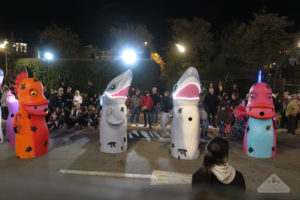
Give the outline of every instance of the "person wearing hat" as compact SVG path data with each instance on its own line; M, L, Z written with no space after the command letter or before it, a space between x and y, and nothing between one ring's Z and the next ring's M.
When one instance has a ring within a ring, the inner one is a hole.
M9 86L5 85L3 87L3 95L2 93L0 104L1 102L2 115L2 119L7 119L8 115L8 106L6 100L7 95L9 90L8 91L8 87Z
M142 99L141 104L141 108L144 114L144 127L148 126L147 125L147 117L148 119L149 127L152 128L151 125L151 123L150 112L153 106L153 102L151 96L150 98L150 94L149 91L145 91L145 95Z

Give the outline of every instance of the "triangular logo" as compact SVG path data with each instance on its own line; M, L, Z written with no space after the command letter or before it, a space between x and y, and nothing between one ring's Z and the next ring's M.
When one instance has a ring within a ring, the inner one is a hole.
M270 174L272 175L258 187L257 192L260 193L288 193L290 192L290 188L275 174Z

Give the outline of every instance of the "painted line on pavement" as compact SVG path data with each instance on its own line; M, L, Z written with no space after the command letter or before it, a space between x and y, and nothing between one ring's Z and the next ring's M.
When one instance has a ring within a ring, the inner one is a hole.
M148 134L146 133L148 132L142 131L141 130L141 134L146 138L148 142L151 142L151 140Z

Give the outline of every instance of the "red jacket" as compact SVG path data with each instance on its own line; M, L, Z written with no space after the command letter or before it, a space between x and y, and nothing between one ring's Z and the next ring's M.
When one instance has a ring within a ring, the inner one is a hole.
M141 101L141 105L142 107L147 105L147 110L151 111L149 110L151 110L153 106L153 102L151 97L149 96L144 96Z

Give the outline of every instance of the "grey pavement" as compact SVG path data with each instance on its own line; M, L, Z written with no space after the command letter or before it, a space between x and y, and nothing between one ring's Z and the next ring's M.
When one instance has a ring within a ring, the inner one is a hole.
M61 184L65 182L68 186L77 183L84 184L99 183L107 187L112 184L123 185L138 187L158 187L152 185L151 179L138 177L137 178L119 177L113 177L114 174L127 174L150 175L155 171L159 171L170 174L176 173L180 176L190 175L201 166L203 155L204 155L206 142L202 141L200 158L192 161L179 160L174 158L169 154L170 144L170 137L162 135L159 127L155 127L151 131L146 127L128 127L128 151L120 154L107 154L99 152L99 136L98 129L89 128L81 130L72 130L60 129L51 133L50 146L49 154L33 159L18 159L15 155L14 149L8 148L7 142L0 144L0 176L3 180L16 181L20 184L25 180L44 180L47 182ZM282 130L277 134L278 142L278 149L277 156L273 159L257 159L248 157L243 155L242 144L230 142L229 162L238 170L242 172L246 182L247 194L257 194L257 188L272 174L276 174L292 191L287 195L299 195L300 187L300 161L299 157L300 143L300 135L294 136L288 135ZM112 176L84 175L85 172L101 173L106 172L111 173ZM180 190L189 191L190 185L189 180L180 185ZM77 172L83 172L83 174L69 174L57 173L61 170L73 170ZM209 136L213 137L217 135L217 129L209 129ZM171 179L165 183L174 184ZM6 183L5 187L9 187Z

